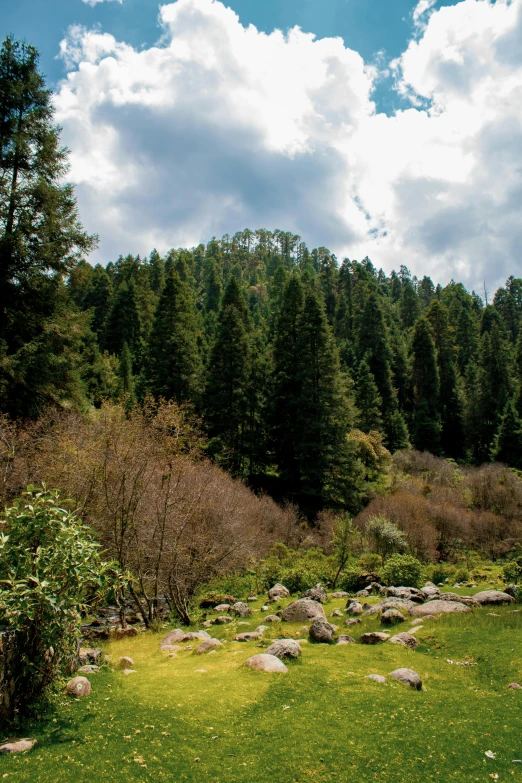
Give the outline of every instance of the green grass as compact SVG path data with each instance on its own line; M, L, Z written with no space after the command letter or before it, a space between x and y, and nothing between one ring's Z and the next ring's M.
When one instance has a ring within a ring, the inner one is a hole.
M215 635L228 643L213 655L197 656L186 650L171 660L158 650L161 636L147 633L135 639L108 644L107 650L115 659L124 653L132 656L138 673L128 676L110 668L91 676L92 696L76 701L59 696L54 714L26 726L21 734L39 739L33 751L22 756L0 757L0 779L32 783L90 783L94 781L188 781L198 783L293 783L337 781L411 783L489 781L497 773L500 781L522 779L522 764L514 764L513 759L522 759L522 691L506 691L508 682L522 680L522 614L509 612L509 608L484 608L462 616L450 616L424 624L418 634L421 644L415 652L390 644L371 647L360 645L330 646L305 643L301 660L289 665L288 675L271 675L250 671L240 666L248 656L262 651L256 643L241 644L230 641L236 632L256 627L263 615L257 610L248 626L215 628ZM413 668L423 677L424 691L413 692L390 680L385 686L363 679L370 672L386 675L399 665ZM378 619L369 619L345 631L358 638L365 630L381 628ZM264 635L267 639L295 633L299 626L276 624ZM332 600L326 607L327 616L344 602ZM445 659L477 663L473 667L448 664ZM484 757L487 749L497 754L494 761ZM344 633L343 618L336 619Z

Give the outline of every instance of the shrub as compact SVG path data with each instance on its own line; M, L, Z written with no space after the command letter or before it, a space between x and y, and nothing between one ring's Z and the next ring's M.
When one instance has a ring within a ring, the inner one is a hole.
M425 575L427 579L437 585L442 583L446 581L449 577L449 567L444 563L437 563L425 567Z
M320 548L312 547L306 550L294 550L280 544L272 548L269 557L263 562L263 574L262 578L264 587L268 589L277 582L284 584L292 593L301 592L313 586L319 582L323 584L330 584L333 580L335 565L333 559L326 556Z
M381 516L370 517L366 524L366 530L368 534L373 541L377 553L381 555L383 559L392 554L402 552L407 548L407 544L404 532L399 529L396 525L385 517Z
M469 571L465 568L460 568L454 573L453 579L455 583L460 583L469 581Z
M360 567L363 571L367 571L374 572L379 570L382 565L382 558L379 554L370 553L360 556L357 562Z
M338 584L337 585L340 590L352 593L356 592L364 587L362 578L363 574L359 568L349 568L342 572L338 580Z
M14 701L17 709L22 710L43 696L56 677L70 669L77 656L80 627L80 615L90 613L111 590L119 592L123 580L112 564L102 562L99 547L81 521L59 506L59 492L30 487L4 514L0 522L0 623L18 630L21 643L21 676L18 680Z
M419 587L422 580L422 564L415 557L408 555L395 554L388 559L381 572L382 579L387 585Z
M503 569L503 575L506 582L518 584L522 579L522 557L518 557L517 559L512 560L505 565Z

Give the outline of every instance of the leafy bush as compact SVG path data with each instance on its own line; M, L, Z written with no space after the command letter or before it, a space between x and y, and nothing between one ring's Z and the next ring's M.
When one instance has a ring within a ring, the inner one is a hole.
M364 571L375 572L379 570L382 565L382 558L379 554L370 553L369 554L365 554L360 557L357 562L359 567Z
M389 558L381 571L381 577L386 585L419 587L422 581L422 574L423 570L422 565L415 557L408 555L396 554Z
M454 582L456 583L469 582L469 571L465 568L460 568L454 573L453 578Z
M43 696L56 677L70 668L77 656L81 614L91 613L102 599L112 590L119 592L123 579L112 564L103 562L100 556L99 544L94 541L88 528L78 519L58 505L58 491L30 488L0 517L0 623L16 629L21 636L21 675L14 698L17 709L22 710Z
M427 579L437 585L442 583L450 578L450 568L447 564L443 563L437 563L425 567L425 575Z
M512 583L518 584L522 579L522 557L518 557L517 559L512 560L505 565L503 569L504 580L507 582Z
M383 559L395 553L404 552L407 548L407 544L405 534L392 522L385 517L381 516L370 517L366 524L366 530L373 543L376 551Z
M283 584L293 593L301 592L313 586L319 582L323 584L330 584L333 578L335 565L333 559L326 556L320 548L312 547L306 550L292 550L281 543L272 549L268 558L264 561L262 571L262 581L266 590L278 582Z
M362 583L362 572L360 568L348 568L343 571L339 577L337 585L339 589L350 593L354 593L361 589L364 585Z

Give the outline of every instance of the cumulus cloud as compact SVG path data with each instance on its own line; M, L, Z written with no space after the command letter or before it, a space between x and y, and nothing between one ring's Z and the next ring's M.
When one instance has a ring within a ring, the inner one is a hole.
M82 0L84 3L92 7L93 7L98 4L104 2L117 2L121 4L122 4L123 0Z
M247 227L281 228L301 234L311 245L326 245L339 255L360 258L366 254L389 271L402 263L444 282L453 276L475 286L486 276L490 287L516 271L522 230L522 0L468 0L434 11L429 0L421 0L415 11L418 33L393 66L399 90L412 106L389 117L377 112L371 96L379 74L339 39L318 39L298 29L268 34L241 25L236 14L217 0L178 0L159 9L163 33L160 44L138 51L103 32L73 27L60 49L69 71L56 96L57 115L71 153L72 173L85 223L103 239L96 260L106 261L122 253L193 244Z

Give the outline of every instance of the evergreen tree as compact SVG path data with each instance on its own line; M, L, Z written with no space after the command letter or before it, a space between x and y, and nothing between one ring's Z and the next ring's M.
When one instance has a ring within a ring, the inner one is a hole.
M124 398L127 406L129 407L133 404L135 397L134 379L132 369L132 356L129 347L125 341L119 360L118 377L119 381L118 386L118 392L119 396Z
M97 336L99 344L101 344L103 337L105 327L111 306L113 294L112 281L106 270L99 263L94 267L92 275L83 298L83 308L87 310L92 310L91 328Z
M380 409L382 401L378 391L376 383L365 357L359 365L355 390L355 399L357 407L359 411L358 424L359 428L364 432L368 433L373 430L380 430L382 427L382 417Z
M171 267L159 300L149 340L145 370L146 387L157 398L173 399L179 403L196 400L200 391L202 369L198 345L198 325L193 301L187 283L181 280L176 271Z
M492 459L518 469L522 469L522 423L517 413L511 400L505 406L499 429L494 441L492 452Z
M205 287L206 294L205 299L205 309L206 313L219 311L222 295L222 286L218 268L216 262L212 259L208 265L206 274Z
M412 341L412 376L415 399L415 407L413 419L412 441L415 448L421 451L429 451L436 454L440 449L440 424L438 412L439 400L439 375L436 360L435 349L428 321L424 318L420 318L417 322L414 331Z
M508 401L512 394L511 365L510 347L501 330L501 326L497 322L493 322L490 331L484 331L481 340L480 358L478 379L480 390L480 428L474 450L475 459L480 462L489 461L494 439L500 426L502 416Z
M163 288L165 280L165 265L163 260L156 249L153 249L149 258L149 281L150 287L154 294L159 297Z
M408 279L405 283L402 289L400 304L400 315L403 326L407 329L413 326L420 314L421 308L421 304L418 296L412 283Z
M104 338L104 345L110 353L118 356L122 351L126 342L133 358L133 364L135 368L140 366L142 355L141 324L137 303L136 286L132 278L129 283L123 282L118 288L107 320Z
M516 380L515 389L515 408L518 416L522 418L522 329L519 329L519 334L516 345L515 354L515 376Z

